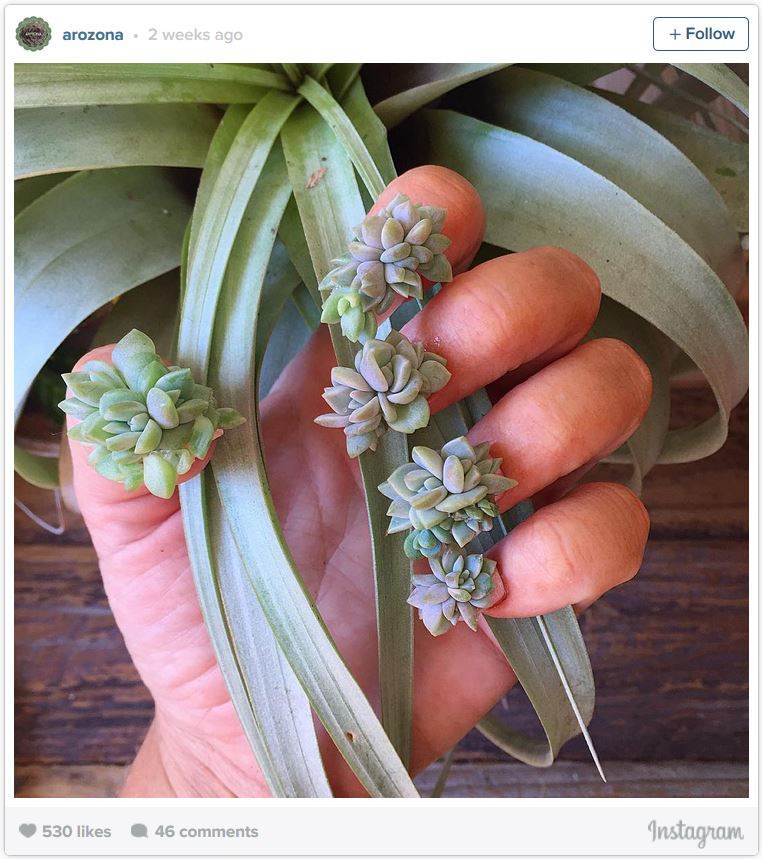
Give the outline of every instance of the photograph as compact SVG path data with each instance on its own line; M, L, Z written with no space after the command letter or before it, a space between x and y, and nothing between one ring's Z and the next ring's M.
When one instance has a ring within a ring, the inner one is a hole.
M14 547L12 796L18 799L445 799L741 799L750 797L749 329L749 217L749 63L254 63L50 62L30 52L7 73L13 77L13 265ZM37 16L20 21L15 37L21 54L47 46L50 27ZM235 46L238 32L211 28L208 39Z

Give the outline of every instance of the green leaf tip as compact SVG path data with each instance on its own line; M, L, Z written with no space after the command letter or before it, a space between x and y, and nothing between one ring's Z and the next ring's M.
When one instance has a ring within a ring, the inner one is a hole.
M87 361L82 371L63 374L70 396L58 405L63 412L81 421L67 431L71 440L95 446L87 461L103 477L123 484L129 492L144 485L152 495L167 499L174 493L178 477L188 472L196 459L205 459L216 433L238 426L246 421L234 408L218 408L212 389L195 383L189 369L166 365L156 352L153 340L134 328L117 343L112 352L113 366L103 361Z
M426 426L430 415L427 397L443 388L451 377L444 358L425 350L421 342L412 343L398 331L391 330L385 340L367 339L354 357L355 369L340 366L333 368L331 375L332 386L324 389L323 398L333 411L314 419L319 425L344 429L349 456L355 457L368 450L376 450L379 438L389 429L402 433L410 434Z
M453 278L451 266L444 253L452 241L441 232L446 216L446 209L439 207L413 204L406 195L398 194L375 215L369 215L354 230L354 237L348 247L348 252L326 276L320 286L321 292L328 293L324 299L322 321L334 324L340 322L343 335L354 342L374 337L377 326L376 315L385 312L397 297L423 299L423 277L432 282L449 282Z
M415 446L412 451L412 461L399 466L377 489L392 501L386 513L391 519L388 534L411 529L404 543L404 552L412 559L437 557L446 545L465 546L481 533L492 530L498 510L495 500L502 493L516 485L515 481L498 473L503 460L489 456L489 442L473 447L463 435L446 443L439 451L423 446Z

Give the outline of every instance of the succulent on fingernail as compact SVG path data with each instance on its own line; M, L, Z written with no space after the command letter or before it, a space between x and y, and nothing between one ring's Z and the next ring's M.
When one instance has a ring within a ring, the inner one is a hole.
M81 371L62 375L71 396L59 403L59 409L81 421L67 431L70 439L95 447L88 459L91 466L105 478L122 483L128 491L144 486L154 495L167 499L173 494L178 477L190 470L195 458L204 459L216 429L232 429L245 421L235 409L218 408L212 389L195 383L190 369L166 365L156 353L154 342L146 335L133 328L114 348L112 356L113 365L95 360L87 362Z
M422 276L435 283L452 281L452 269L444 253L451 242L441 231L446 217L446 208L413 204L406 195L398 194L375 215L369 215L354 230L354 240L348 245L348 253L339 259L320 285L321 293L325 295L321 321L332 324L340 323L344 336L353 341L374 337L376 332L376 315L388 309L396 296L423 299Z
M407 602L418 609L421 620L432 635L438 636L446 632L460 620L465 622L473 631L477 631L479 614L491 605L497 563L481 554L468 554L461 549L448 547L440 557L428 558L430 573L412 576L413 590Z
M396 469L378 489L392 501L386 513L391 519L387 534L410 531L404 542L405 553L412 559L437 556L445 545L465 546L479 533L491 530L498 511L495 500L500 494L516 485L516 481L497 473L503 460L489 457L489 442L473 446L463 435L446 443L439 451L422 446L413 447L412 460Z
M347 451L352 458L368 450L375 450L379 439L389 429L407 434L412 433L428 424L430 413L427 397L445 386L451 375L446 368L446 359L427 351L420 342L411 343L400 331L392 330L384 340L367 339L355 356L355 369L344 367L334 367L331 374L332 386L324 389L323 397L333 411L315 418L315 422L322 426L342 428L346 436Z

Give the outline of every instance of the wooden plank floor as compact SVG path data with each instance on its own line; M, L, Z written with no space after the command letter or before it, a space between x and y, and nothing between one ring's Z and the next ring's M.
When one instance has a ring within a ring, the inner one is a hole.
M645 562L637 579L603 598L585 614L582 624L597 681L597 705L591 731L609 777L608 786L598 781L581 740L568 744L554 768L538 771L509 761L474 731L460 745L446 794L454 796L743 796L747 794L748 718L748 580L747 535L748 420L745 404L734 412L728 444L704 462L654 470L643 493L654 523ZM132 666L105 599L94 554L81 520L69 515L67 532L58 538L42 531L16 510L16 738L17 790L19 796L113 796L152 716L152 703ZM710 414L711 400L703 390L683 390L677 396L675 419L682 425ZM534 731L534 720L519 691L495 710L516 726ZM50 496L19 483L18 496L39 514L54 519ZM431 790L437 767L420 777L422 789Z

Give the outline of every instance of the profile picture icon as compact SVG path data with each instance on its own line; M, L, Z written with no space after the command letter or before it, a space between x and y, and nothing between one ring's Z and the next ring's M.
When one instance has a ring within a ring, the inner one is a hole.
M16 28L16 37L18 42L25 50L36 51L41 50L49 44L51 37L51 29L49 24L43 19L39 17L29 17L21 21Z

